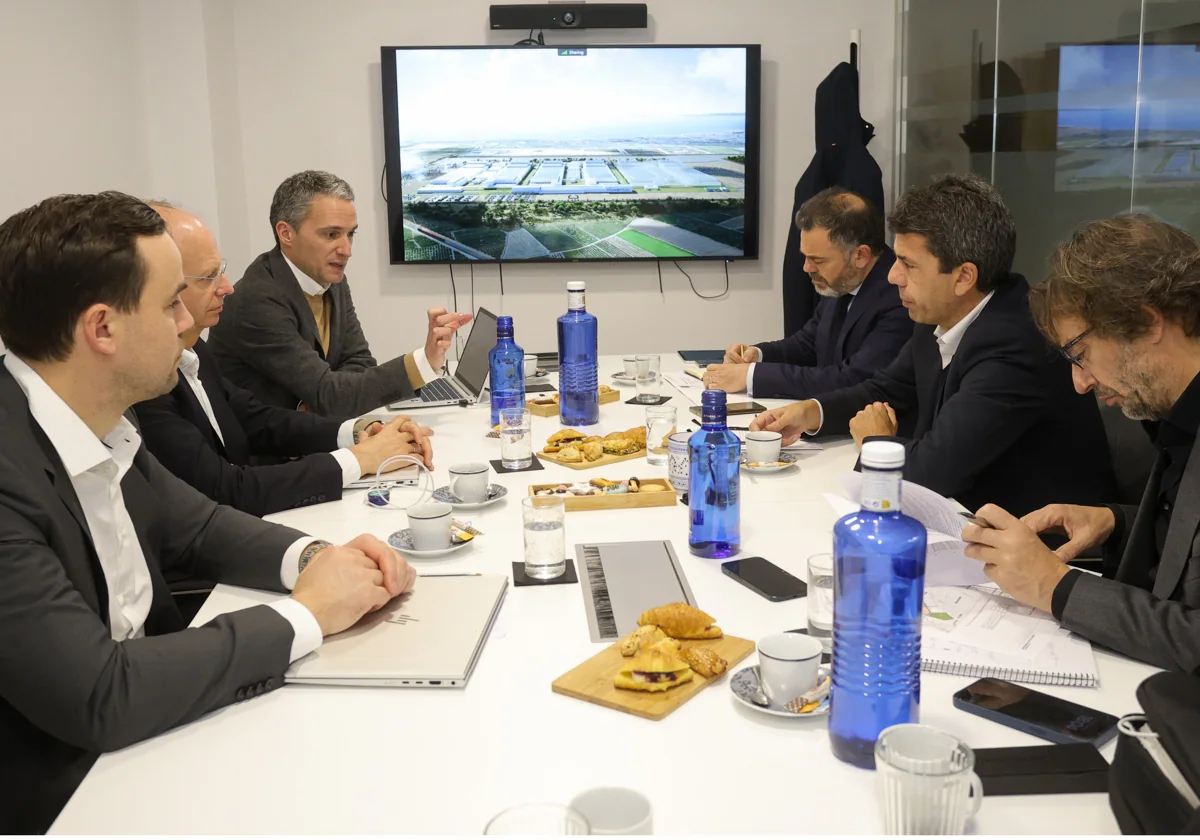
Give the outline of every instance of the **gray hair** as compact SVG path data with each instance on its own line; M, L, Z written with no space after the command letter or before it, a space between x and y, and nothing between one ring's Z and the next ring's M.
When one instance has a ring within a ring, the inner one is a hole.
M328 172L313 170L308 170L293 175L284 180L275 191L270 208L270 217L273 234L279 221L287 222L293 229L297 229L308 216L313 201L317 196L324 195L351 202L355 200L353 190L346 181ZM276 245L279 240L276 233Z
M1016 248L1016 230L1012 215L994 186L976 174L939 176L927 186L913 189L901 197L888 219L894 233L923 235L931 254L939 260L939 271L946 273L965 263L975 264L978 273L977 288L984 293L992 291L1011 270Z

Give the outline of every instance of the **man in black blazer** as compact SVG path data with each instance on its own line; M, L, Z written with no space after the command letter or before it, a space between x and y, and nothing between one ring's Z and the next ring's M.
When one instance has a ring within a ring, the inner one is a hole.
M178 384L168 393L135 406L146 447L172 473L217 502L257 516L342 498L342 488L376 471L391 456L415 453L432 469L431 432L403 415L387 423L353 419L340 422L307 412L267 405L225 379L200 334L218 323L227 297L234 291L224 274L224 261L212 232L197 217L164 203L152 202L180 251L187 288L179 295L195 322L183 335L184 347ZM252 466L252 458L266 456L297 459Z
M824 190L805 203L795 216L805 268L821 300L814 315L800 331L786 339L749 346L737 343L726 350L724 364L708 366L704 376L705 386L733 393L745 391L752 397L801 399L861 382L892 361L912 334L913 325L895 287L886 280L896 256L884 241L885 230L883 212L858 194L837 187Z
M992 527L964 527L968 555L985 562L988 575L1012 597L1053 614L1069 630L1113 650L1161 668L1192 673L1200 671L1200 453L1200 243L1185 232L1147 215L1129 215L1087 224L1056 250L1046 282L1031 292L1031 306L1040 328L1070 361L1076 388L1082 393L1090 391L1131 418L1144 421L1158 452L1140 506L1053 504L1018 519L998 505L986 505L978 512ZM1103 548L1103 576L1086 574L1065 564L1085 549ZM1040 543L1038 532L1065 532L1070 540L1053 552Z
M972 510L993 501L1021 516L1056 500L1092 505L1110 496L1114 483L1106 440L1095 399L1074 392L1068 362L1049 348L1030 317L1026 280L1010 273L1017 238L1012 218L996 190L979 176L944 176L903 196L888 219L895 232L896 261L890 278L918 327L895 361L865 382L759 415L750 428L781 431L788 443L805 434L850 432L858 445L877 437L900 439L906 446L905 478L956 500Z
M254 259L237 285L239 294L230 300L221 321L210 333L209 342L224 375L268 404L291 409L302 407L325 416L339 418L360 415L412 395L425 383L439 377L453 333L473 316L430 308L425 346L411 353L378 365L358 321L345 272L358 226L352 189L345 181L327 172L305 171L287 178L276 190L269 212L277 246Z
M0 834L45 832L100 752L117 750L281 686L288 664L320 647L322 636L341 631L412 586L413 570L389 547L369 535L338 547L216 504L171 475L147 452L127 411L132 404L173 388L183 333L193 322L177 296L184 285L178 251L154 210L128 195L104 194L53 197L0 223L0 336L8 351L0 367L0 742ZM288 598L222 616L199 628L186 630L163 579L171 571L292 595Z

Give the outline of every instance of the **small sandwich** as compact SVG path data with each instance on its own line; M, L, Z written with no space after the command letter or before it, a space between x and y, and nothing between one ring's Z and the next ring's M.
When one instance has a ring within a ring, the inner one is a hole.
M551 435L546 442L549 444L564 444L585 439L588 436L574 429L563 429Z
M693 672L689 666L678 658L660 650L643 650L622 668L613 679L615 687L621 689L655 692L664 691L687 682L693 678Z

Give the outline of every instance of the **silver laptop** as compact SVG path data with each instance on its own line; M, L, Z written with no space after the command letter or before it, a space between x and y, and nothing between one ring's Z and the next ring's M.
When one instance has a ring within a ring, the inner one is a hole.
M475 315L471 330L453 375L441 377L424 385L416 397L390 404L388 408L392 410L408 410L417 408L464 404L472 405L478 402L486 384L489 371L489 354L497 340L496 330L497 316L481 307Z
M466 684L478 660L508 588L508 577L495 575L434 575L419 577L412 593L393 600L379 611L368 616L348 630L328 638L320 648L292 664L284 676L287 682L318 685L460 687Z

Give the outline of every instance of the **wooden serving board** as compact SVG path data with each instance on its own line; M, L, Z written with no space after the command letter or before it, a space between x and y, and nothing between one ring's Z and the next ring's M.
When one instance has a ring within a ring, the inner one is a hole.
M648 692L617 689L613 684L613 678L629 660L621 655L618 642L556 679L551 685L554 692L652 720L660 720L685 703L711 683L719 681L734 673L738 664L755 650L755 642L727 635L717 640L684 641L679 643L681 647L709 647L729 662L726 674L708 680L696 674L690 682L663 692Z
M537 456L543 460L552 462L571 469L581 470L610 465L616 463L645 457L646 453L645 448L636 452L623 455L615 455L605 454L595 461L584 460L577 462L567 462L560 460L557 453L536 452Z
M564 497L566 511L640 508L658 506L674 506L678 501L674 488L666 478L638 479L642 485L657 485L665 489L661 491L583 496L568 495ZM543 484L529 486L529 495L533 496L540 490L557 488L559 484Z
M556 400L553 404L537 404L531 399L526 402L526 407L534 416L549 417L559 416L559 404ZM600 394L599 403L603 404L615 402L621 400L621 394L615 390Z

